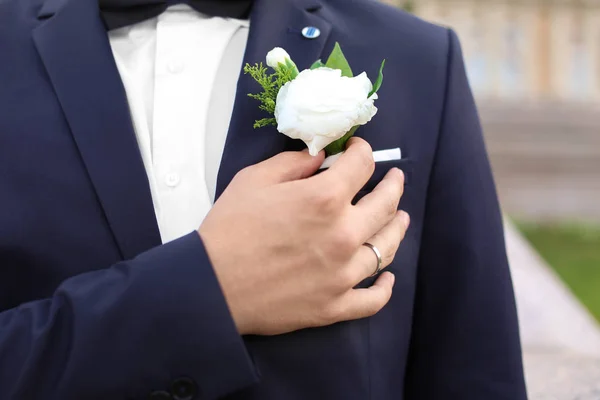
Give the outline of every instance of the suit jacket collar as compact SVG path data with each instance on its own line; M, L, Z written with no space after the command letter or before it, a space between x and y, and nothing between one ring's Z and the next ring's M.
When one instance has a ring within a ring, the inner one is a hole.
M39 12L39 18L45 20L33 32L34 42L51 81L83 161L123 258L128 259L161 243L147 177L135 135L125 92L99 11L97 0L46 0ZM255 0L251 16L251 26L244 62L253 63L262 61L269 49L278 46L286 48L302 70L320 57L331 29L331 25L318 15L320 5L313 0ZM249 77L240 73L234 109L217 182L218 197L238 170L288 149L299 146L273 129L252 130L253 120L263 117L255 101L247 97L247 93L260 90ZM311 40L303 37L300 32L304 26L317 26L322 32L321 37Z

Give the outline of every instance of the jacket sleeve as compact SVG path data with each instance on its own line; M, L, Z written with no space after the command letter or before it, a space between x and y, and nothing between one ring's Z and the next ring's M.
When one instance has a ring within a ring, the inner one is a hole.
M458 38L454 32L448 31L449 43L445 100L435 157L429 183L419 262L410 355L407 368L406 400L482 400L526 400L516 308L504 241L502 219L477 112L467 80Z
M195 399L212 399L252 384L257 378L241 338L236 329L199 235L194 232L182 238L144 253L130 261L119 263L107 269L79 275L64 281L51 297L27 303L0 313L0 399L22 400L145 399L153 391L168 390L172 382L181 377L194 381L199 394Z

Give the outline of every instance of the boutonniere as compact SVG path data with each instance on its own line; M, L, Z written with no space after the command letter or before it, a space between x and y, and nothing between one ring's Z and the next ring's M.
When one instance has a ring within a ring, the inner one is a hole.
M310 154L314 156L324 148L328 156L342 152L348 139L355 133L359 126L368 123L377 112L374 102L377 98L377 92L382 85L385 59L381 64L376 82L372 83L364 71L356 77L337 42L332 52L324 64L320 59L307 69L300 72L285 49L275 48L267 54L266 63L273 73L261 63L252 66L246 63L244 70L263 88L262 92L248 94L261 103L259 108L273 116L255 121L254 128L275 125L278 131L294 139L300 139L306 143Z

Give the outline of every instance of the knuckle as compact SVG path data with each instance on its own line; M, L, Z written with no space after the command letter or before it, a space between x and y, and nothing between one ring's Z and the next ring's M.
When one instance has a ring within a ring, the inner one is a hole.
M366 169L370 171L373 171L375 167L375 163L370 145L365 142L363 146L361 146L361 151L357 155L358 162L359 162L361 167Z
M278 154L273 156L271 160L279 164L284 165L290 164L291 165L296 165L303 161L307 157L300 152L288 151L283 152Z
M366 154L371 154L372 156L372 148L369 143L365 140L361 138L355 137L354 140L353 145L357 146L357 150L358 149Z
M330 247L330 253L333 253L335 255L339 255L343 256L350 247L349 240L345 235L340 232L333 232L329 241Z
M315 206L321 211L325 213L331 213L336 211L340 209L340 201L338 192L334 184L329 186L324 186L323 190L319 190L315 191L312 197L312 201Z
M383 202L383 209L386 214L386 215L390 215L392 216L396 214L398 205L398 200L400 200L393 195L391 194L387 196Z
M385 251L382 252L382 263L386 266L390 265L393 261L396 255L403 237L403 232L401 228L400 233L397 233L394 237L390 238L385 248Z
M350 256L355 249L360 245L359 241L358 236L354 230L349 227L342 226L334 230L331 242L333 250L338 253L345 255Z
M352 226L348 226L343 230L346 238L346 242L350 249L350 250L355 251L362 243L361 238L357 230Z
M252 175L253 166L249 166L242 169L236 173L233 179L235 181L244 181L249 180Z
M383 265L387 266L391 264L395 258L398 247L396 244L390 251L386 252L382 257L382 261Z

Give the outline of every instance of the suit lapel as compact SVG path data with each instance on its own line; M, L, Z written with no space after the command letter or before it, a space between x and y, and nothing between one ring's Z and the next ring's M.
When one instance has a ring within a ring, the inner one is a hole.
M129 259L161 242L155 216L147 177L134 133L125 92L111 51L106 32L100 17L96 0L47 0L40 12L40 18L49 18L34 31L34 38L38 51L47 71L99 200L123 257Z
M112 53L105 29L100 17L96 0L46 0L39 14L40 19L48 19L33 32L34 41L54 88L82 158L123 257L127 259L161 243L154 212L148 181L135 136L125 92ZM308 68L315 60L321 58L332 26L319 15L320 5L312 0L255 0L251 18L251 27L243 64L264 61L267 52L274 47L283 47L290 53L300 69ZM297 150L303 147L302 142L292 140L281 134L273 127L256 130L252 128L253 121L265 116L258 108L257 102L247 97L248 93L260 90L257 84L241 73L238 82L234 109L218 176L216 193L218 197L239 170L286 150ZM302 28L312 26L320 28L321 34L317 39L306 39L301 35Z
M290 55L301 70L307 68L315 61L320 58L328 39L331 29L331 24L319 16L320 5L312 0L255 0L251 16L251 26L243 64L264 62L267 52L275 47L281 47L287 50ZM218 175L216 197L220 195L236 173L247 166L257 163L286 150L298 150L305 147L302 142L290 139L276 131L276 127L271 127L254 130L252 126L255 120L265 117L265 113L258 109L258 102L248 97L248 93L261 91L260 86L242 72L239 77L233 113ZM302 29L310 26L319 28L322 34L316 39L305 39L301 33Z

